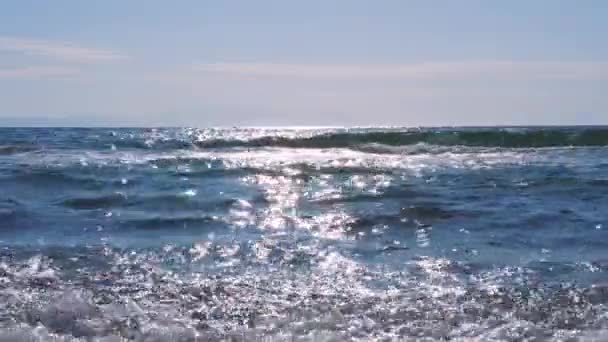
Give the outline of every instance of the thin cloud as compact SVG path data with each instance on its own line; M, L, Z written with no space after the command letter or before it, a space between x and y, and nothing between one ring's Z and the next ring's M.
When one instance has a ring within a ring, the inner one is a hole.
M428 80L482 78L513 79L608 79L608 62L530 62L508 61L481 61L479 62L439 62L400 64L363 64L359 65L339 64L284 64L262 63L215 63L199 64L194 66L195 71L206 73L225 74L260 77L317 78L344 79L399 79Z
M10 51L33 55L43 56L59 60L70 62L84 63L109 62L127 59L129 57L117 51L78 46L70 43L31 39L12 37L6 37L0 36L0 51Z
M20 79L24 78L28 79L49 78L62 78L74 76L80 72L77 68L49 66L27 66L29 67L10 68L0 69L0 79Z

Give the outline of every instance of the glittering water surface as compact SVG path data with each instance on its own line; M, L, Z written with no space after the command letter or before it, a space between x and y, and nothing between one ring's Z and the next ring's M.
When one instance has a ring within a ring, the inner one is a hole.
M608 339L608 254L608 128L378 129L0 129L0 341L194 341L223 340L250 341L439 340L476 341L563 340L602 341Z

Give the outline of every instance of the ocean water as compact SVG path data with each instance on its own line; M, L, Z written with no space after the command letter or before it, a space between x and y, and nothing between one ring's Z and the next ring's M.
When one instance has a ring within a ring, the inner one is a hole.
M608 127L514 128L218 129L171 128L147 129L0 128L0 341L348 341L439 340L462 341L608 341Z

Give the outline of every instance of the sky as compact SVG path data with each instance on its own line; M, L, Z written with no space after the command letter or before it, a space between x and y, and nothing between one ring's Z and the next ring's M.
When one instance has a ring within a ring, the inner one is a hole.
M379 0L235 1L183 0L179 1L143 0L65 1L5 0L0 3L0 126L12 125L57 126L358 126L381 125L419 126L608 124L608 1L602 0L503 0Z

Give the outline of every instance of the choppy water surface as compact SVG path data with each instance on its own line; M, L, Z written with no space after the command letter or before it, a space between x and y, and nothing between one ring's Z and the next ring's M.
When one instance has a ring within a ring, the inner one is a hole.
M558 340L607 341L608 335L608 128L402 129L0 129L0 341L136 340L149 341L266 340L270 341L419 340L491 341Z

